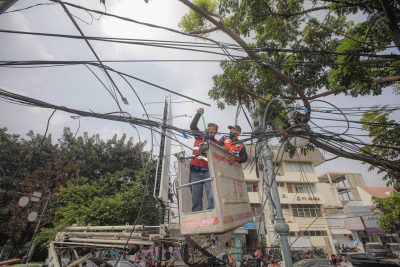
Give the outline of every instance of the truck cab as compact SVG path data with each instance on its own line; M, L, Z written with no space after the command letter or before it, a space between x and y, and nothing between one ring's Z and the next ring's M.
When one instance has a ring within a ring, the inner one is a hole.
M375 242L368 242L365 244L365 248L366 252L378 258L393 258L393 255L391 251L383 245L381 243Z

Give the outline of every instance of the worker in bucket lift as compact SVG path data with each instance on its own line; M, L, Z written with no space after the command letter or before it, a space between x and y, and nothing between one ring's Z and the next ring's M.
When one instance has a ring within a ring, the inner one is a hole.
M197 125L200 118L204 112L204 108L198 108L197 112L192 121L190 125L190 129L191 129L195 138L195 141L193 149L193 157L190 166L189 183L191 183L207 179L211 178L210 177L208 166L207 153L206 155L207 141L209 141L218 144L220 143L214 138L218 130L218 125L214 123L208 123L205 133L199 131ZM192 212L201 211L203 210L202 197L203 199L203 187L207 196L208 204L207 209L214 209L214 202L211 185L211 183L209 180L204 182L191 185L192 199L193 206L192 207Z
M243 163L247 161L248 156L244 144L239 141L238 138L240 136L241 132L241 128L238 124L233 126L228 126L229 131L230 129L229 136L225 136L220 139L220 143L223 144L224 149L229 152L233 154L229 159L230 164L233 164L234 162Z

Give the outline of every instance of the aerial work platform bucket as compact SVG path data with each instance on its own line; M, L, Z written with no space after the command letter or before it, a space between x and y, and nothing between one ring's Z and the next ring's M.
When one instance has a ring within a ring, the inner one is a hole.
M210 173L210 179L204 181L210 181L214 200L214 209L207 210L207 198L205 192L203 192L203 211L192 212L192 201L191 186L195 183L189 183L190 159L178 159L178 172L177 181L178 181L180 225L182 235L211 234L223 233L238 228L249 222L253 221L250 204L243 172L241 164L236 162L229 164L228 158L233 155L213 143L209 143L209 147L207 151L208 166Z

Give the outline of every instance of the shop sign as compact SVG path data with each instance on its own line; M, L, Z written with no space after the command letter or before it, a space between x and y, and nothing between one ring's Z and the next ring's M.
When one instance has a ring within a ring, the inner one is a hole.
M303 197L297 196L297 201L309 200L310 201L320 200L320 198L318 197L310 197L312 196L307 197Z
M319 202L320 198L319 197L315 197L307 196L309 197L303 196L297 196L296 200L299 201L314 201L318 200ZM289 197L285 194L283 194L282 193L281 198L287 198Z
M243 225L243 228L246 229L257 229L256 223L257 222L253 221L251 222L250 222L246 224Z

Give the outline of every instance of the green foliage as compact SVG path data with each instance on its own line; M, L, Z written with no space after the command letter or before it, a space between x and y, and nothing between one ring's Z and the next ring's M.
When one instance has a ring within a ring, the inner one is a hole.
M215 13L219 14L214 18L221 18L218 26L226 32L235 40L246 42L247 47L241 44L242 48L257 48L250 51L245 49L251 61L221 61L220 66L223 73L213 76L213 87L209 92L210 98L215 99L222 110L227 105L244 104L255 117L262 112L271 97L280 97L290 103L299 98L298 91L303 91L306 97L315 98L328 95L344 94L355 97L363 95L379 95L385 87L395 86L395 92L399 92L400 62L390 48L395 43L394 49L400 49L398 30L392 25L400 21L400 6L397 0L377 1L368 0L364 1L346 0L330 1L278 0L244 0L238 1L220 0ZM400 147L397 141L388 145L389 140L400 140L400 134L397 127L386 128L382 130L367 126L374 143L382 148L365 147L363 152L395 162L399 161L398 152ZM275 104L269 123L279 130L284 126L288 116L279 116L280 106ZM268 71L266 67L261 67L261 63L279 70L291 78L292 84L280 81ZM400 178L400 174L391 172L385 178L390 182ZM184 27L180 27L185 31L191 31L195 27ZM384 58L375 58L374 55L389 54ZM227 32L222 24L232 30ZM393 170L385 167L381 170ZM194 12L189 10L188 16ZM375 117L370 120L380 119ZM388 146L393 148L383 148Z
M146 169L146 174L142 168L142 157L147 162L149 158L149 154L143 150L145 143L135 143L124 135L118 139L116 135L110 140L102 141L98 135L90 136L86 133L76 139L67 127L56 144L52 143L51 136L47 137L40 148L32 154L32 159L27 160L22 166L18 176L13 177L23 159L36 147L42 136L29 132L26 139L19 136L7 133L7 128L0 128L0 247L6 243L12 250L8 251L5 256L9 257L22 256L26 251L26 244L30 241L35 227L35 223L28 223L27 216L32 210L39 211L43 207L45 199L22 208L18 206L18 199L22 196L17 192L24 192L28 194L34 191L42 191L46 196L49 189L54 193L48 211L42 221L42 229L34 240L44 251L48 241L54 238L56 233L68 225L75 224L120 224L133 223L138 211L138 199L148 192L152 192L152 187L154 183L154 162L150 162ZM146 195L146 206L138 223L154 224L157 220L155 214L157 210L154 201ZM149 188L145 186L145 182L148 177Z
M382 211L383 215L379 220L379 227L389 233L393 233L397 232L400 228L400 192L393 192L386 198L373 198L373 200L376 205L376 207Z
M138 214L140 203L143 197L145 202L141 215L136 223L141 224L153 224L157 219L157 210L155 201L150 193L143 183L145 179L142 172L134 171L130 169L127 169L103 176L98 180L81 179L78 183L69 182L65 185L61 187L57 195L56 202L52 204L55 209L54 224L57 227L47 228L43 228L38 235L35 241L44 248L50 240L54 239L54 234L67 226L74 225L118 225L133 224Z
M250 110L252 106L252 96L248 93L255 93L259 95L261 99L270 99L276 92L274 90L279 82L271 80L271 75L267 73L258 65L252 62L242 62L236 63L224 61L220 65L224 72L224 74L213 76L214 85L213 89L209 91L209 97L217 101L218 107L222 109L226 106L224 104L235 105L238 101L247 106Z
M184 31L189 32L194 32L203 30L210 26L209 23L207 23L205 19L196 12L190 9L189 13L182 17L182 18L179 24L179 27L183 29ZM216 10L217 5L216 1L212 0L195 0L194 3L195 5L200 7L210 13L212 13Z
M391 112L373 111L364 114L361 120L363 129L368 130L373 146L363 146L363 151L375 157L380 158L400 164L400 125L395 121L390 119ZM387 172L384 179L388 181L388 184L400 184L400 173L394 172ZM381 173L386 170L378 169L378 173ZM370 169L375 168L371 166Z
M260 0L256 1L244 0L240 1L220 0L215 12L223 18L223 23L247 41L248 46L266 48L256 53L264 60L292 77L296 83L309 97L321 91L330 90L336 94L342 93L354 96L371 94L376 95L381 93L382 88L396 84L395 82L377 82L383 77L399 75L400 68L392 67L388 64L364 62L365 58L360 54L375 54L383 51L392 44L392 34L388 29L387 20L382 14L382 8L378 2L370 1L337 1L330 3L323 1L314 1L312 6L302 0ZM214 85L209 94L211 98L218 101L218 106L223 109L226 105L235 105L239 101L253 106L256 101L261 102L263 107L266 99L243 95L250 91L257 94L287 97L297 96L290 87L268 74L253 63L237 62L222 62L221 67L224 73L214 76ZM180 24L181 28L187 32L204 29L204 20L192 10L181 20L187 20L186 26ZM279 49L295 49L299 52L284 52ZM335 55L328 52L346 53L344 55ZM357 14L357 21L352 20L353 14ZM393 1L389 1L393 7L398 5ZM307 51L325 51L329 53L309 52ZM314 7L321 8L313 11Z

